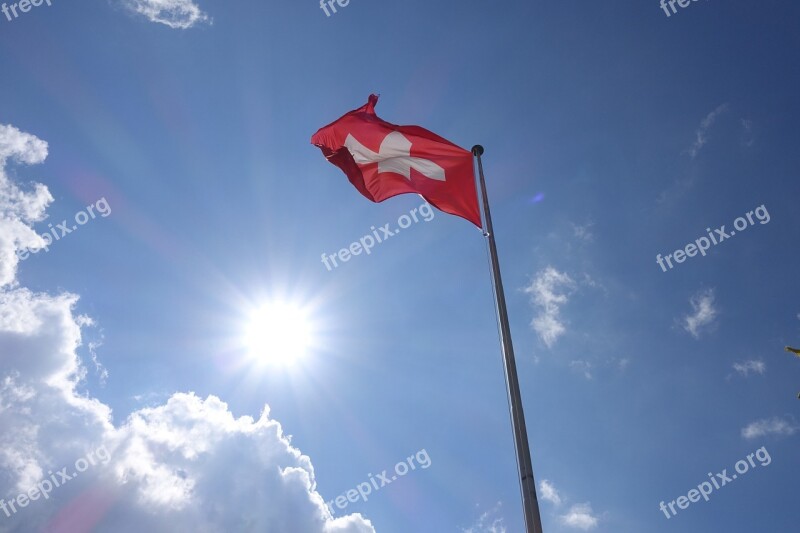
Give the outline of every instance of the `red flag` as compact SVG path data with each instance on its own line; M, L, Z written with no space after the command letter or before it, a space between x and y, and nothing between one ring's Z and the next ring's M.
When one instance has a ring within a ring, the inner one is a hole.
M379 96L371 95L367 104L346 114L334 122L318 130L311 138L311 143L320 148L327 159L344 171L351 183L369 200L377 203L402 193L418 193L433 206L441 210L464 218L482 228L475 183L472 153L419 126L398 126L380 119L373 110Z

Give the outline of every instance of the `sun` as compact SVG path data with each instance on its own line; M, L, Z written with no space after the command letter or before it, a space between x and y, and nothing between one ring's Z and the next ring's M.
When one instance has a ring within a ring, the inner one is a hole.
M307 312L300 306L285 302L271 302L260 307L253 312L246 327L244 338L244 343L250 357L259 362L284 366L291 366L306 356L313 342L313 330L311 321Z

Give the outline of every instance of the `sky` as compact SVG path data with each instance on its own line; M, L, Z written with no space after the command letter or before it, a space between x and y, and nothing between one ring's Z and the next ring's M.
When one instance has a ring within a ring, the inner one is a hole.
M548 533L786 532L800 521L795 492L800 430L800 360L783 347L800 345L798 178L799 4L788 1L701 0L661 7L659 1L455 2L352 0L323 9L315 0L277 2L198 0L48 0L25 8L6 0L9 15L0 14L0 532L52 532L519 533L524 525L485 239L477 228L461 218L426 209L416 194L369 203L309 140L316 130L380 93L376 113L390 123L420 125L465 148L481 144L544 530ZM425 216L365 253L329 269L321 259L416 210Z

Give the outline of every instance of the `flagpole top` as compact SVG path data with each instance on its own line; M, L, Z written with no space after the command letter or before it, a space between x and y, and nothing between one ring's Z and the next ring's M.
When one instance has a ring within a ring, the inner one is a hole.
M474 156L478 156L478 157L482 156L484 152L484 148L480 145L474 145L471 151Z

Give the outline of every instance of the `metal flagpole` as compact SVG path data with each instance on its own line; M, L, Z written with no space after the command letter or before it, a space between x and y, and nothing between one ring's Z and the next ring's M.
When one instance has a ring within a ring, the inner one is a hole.
M475 145L471 150L477 160L485 223L484 234L488 239L491 262L491 266L498 319L500 324L501 339L509 404L520 478L524 515L527 533L542 533L542 528L535 483L520 391L505 299L485 182L481 158L484 151L483 146Z

